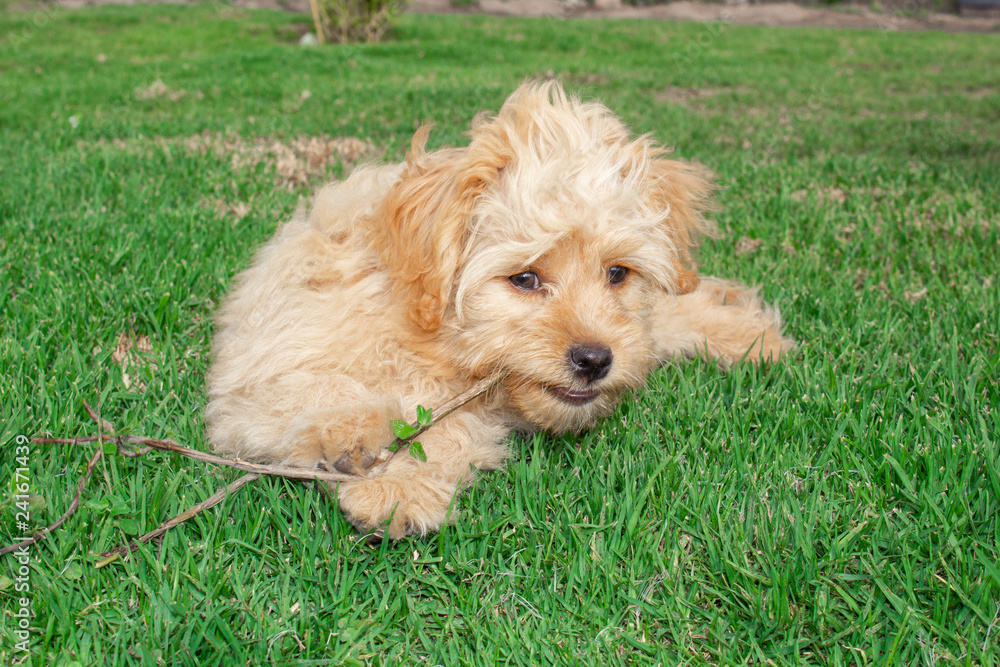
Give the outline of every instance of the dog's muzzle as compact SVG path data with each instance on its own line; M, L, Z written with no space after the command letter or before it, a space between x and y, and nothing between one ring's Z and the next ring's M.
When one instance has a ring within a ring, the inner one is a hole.
M594 400L599 396L600 392L596 389L574 390L558 386L548 385L544 387L546 391L560 400L573 405L584 405Z
M590 384L605 377L610 370L613 360L613 352L608 348L603 346L577 345L570 349L567 354L575 376Z
M611 368L613 360L613 352L608 348L600 345L580 344L569 349L567 357L573 376L587 385L591 385L607 376ZM563 402L571 405L580 406L587 404L595 400L602 393L598 389L589 387L581 389L575 389L563 386L553 385L545 385L546 392Z

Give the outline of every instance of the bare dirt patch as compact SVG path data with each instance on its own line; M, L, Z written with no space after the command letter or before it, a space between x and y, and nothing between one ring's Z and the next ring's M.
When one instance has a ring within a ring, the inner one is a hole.
M882 31L915 30L938 30L956 32L1000 32L1000 16L992 12L974 16L934 13L918 17L894 15L890 12L875 12L863 5L848 5L841 8L808 7L789 2L751 4L743 0L735 0L731 3L678 1L663 5L633 6L623 4L621 0L595 0L592 5L583 0L481 0L474 6L455 7L450 0L412 0L407 12L448 14L456 13L535 17L574 18L624 18L725 23L743 25L776 26L799 26L876 29ZM309 0L233 0L232 4L239 7L280 9L310 15ZM73 8L99 4L136 4L140 2L175 2L184 4L187 0L53 0L57 5Z
M470 8L455 8L449 0L412 0L409 11L428 13L470 12L504 16L543 16L567 18L628 18L730 23L744 25L779 26L806 26L840 28L866 28L886 31L907 30L936 30L970 32L1000 32L1000 16L962 16L938 13L930 13L922 17L897 16L890 13L874 12L864 6L848 6L841 8L808 7L789 2L750 4L746 2L722 3L708 3L683 0L662 5L646 6L627 6L619 0L597 0L592 4L579 0L479 0L478 6Z
M671 86L658 93L656 97L657 103L667 103L687 106L694 101L714 97L722 91L715 89L690 88Z

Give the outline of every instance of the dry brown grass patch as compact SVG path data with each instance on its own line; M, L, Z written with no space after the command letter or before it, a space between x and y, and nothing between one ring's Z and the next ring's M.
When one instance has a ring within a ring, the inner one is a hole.
M346 172L360 160L377 157L378 152L373 145L356 137L298 136L287 140L270 136L260 136L251 138L204 131L198 134L186 137L165 137L101 140L94 142L81 142L77 145L83 150L110 145L114 150L151 155L155 148L168 152L180 149L189 154L208 155L229 160L233 171L244 172L263 164L275 172L277 185L292 190L331 179L336 166Z

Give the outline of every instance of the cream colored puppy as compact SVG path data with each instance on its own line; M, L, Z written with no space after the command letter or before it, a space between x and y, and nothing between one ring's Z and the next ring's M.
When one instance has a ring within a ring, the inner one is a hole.
M359 530L386 530L392 538L438 529L447 518L455 494L479 471L498 467L507 455L505 439L513 429L579 430L611 411L625 390L643 385L645 376L667 357L707 356L723 364L774 359L794 345L781 331L780 316L751 290L734 283L696 275L691 250L708 226L703 214L711 207L712 185L701 169L664 157L666 152L646 136L634 138L606 107L568 97L557 83L527 83L514 92L495 116L481 116L474 122L468 147L425 152L428 127L417 132L405 164L363 167L345 181L323 187L308 212L299 211L259 253L252 267L241 274L219 314L207 414L209 437L218 451L247 459L364 473L393 439L391 419L414 419L417 406L439 406L495 372L507 373L499 387L441 421L421 436L427 462L406 455L392 458L381 474L338 485L341 508Z

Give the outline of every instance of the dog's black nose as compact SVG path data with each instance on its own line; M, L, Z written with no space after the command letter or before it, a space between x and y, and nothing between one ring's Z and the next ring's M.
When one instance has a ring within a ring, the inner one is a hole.
M590 383L605 377L609 371L614 357L610 348L586 345L578 345L569 350L568 357L573 366L574 373L580 378Z

